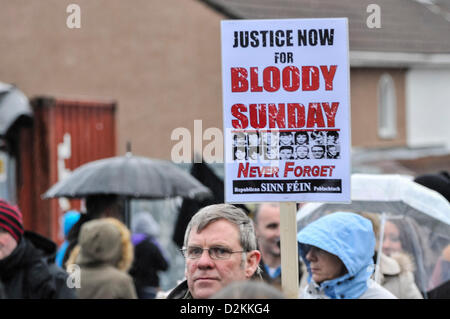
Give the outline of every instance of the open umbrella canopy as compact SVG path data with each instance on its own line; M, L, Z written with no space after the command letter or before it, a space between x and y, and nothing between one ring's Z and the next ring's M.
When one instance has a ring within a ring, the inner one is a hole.
M373 213L383 216L381 225L385 225L384 220L392 228L394 223L402 240L402 249L414 258L416 266L416 283L421 291L426 292L437 284L431 284L439 259L444 248L450 244L450 204L442 195L435 191L414 182L412 178L398 175L353 174L351 178L351 196L352 202L348 204L336 203L308 203L302 206L297 215L297 225L299 230L308 224L326 214L341 211ZM380 231L381 235L379 239L383 242L385 227Z
M333 203L311 203L303 207L297 214L297 220L305 222L310 218L316 218L318 213L343 210L349 210L357 212L364 211L368 211L376 213L385 213L410 216L420 223L425 223L434 230L443 233L450 234L450 203L440 194L415 182L410 178L400 175L353 174L351 178L351 199L353 201L349 204Z
M43 198L67 197L68 198L83 198L90 195L113 194L130 198L151 199L162 199L180 196L185 198L208 197L211 191L189 174L168 161L152 159L137 156L133 156L129 152L125 156L113 157L90 162L79 167L72 172L68 177L52 186L43 196Z

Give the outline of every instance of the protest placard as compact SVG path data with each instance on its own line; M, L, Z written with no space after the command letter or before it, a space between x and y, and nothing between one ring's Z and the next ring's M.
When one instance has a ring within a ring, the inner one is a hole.
M225 197L227 202L289 201L294 202L315 201L350 202L350 151L351 145L350 128L349 64L348 47L348 23L346 18L327 19L238 20L222 21L222 60L225 168Z

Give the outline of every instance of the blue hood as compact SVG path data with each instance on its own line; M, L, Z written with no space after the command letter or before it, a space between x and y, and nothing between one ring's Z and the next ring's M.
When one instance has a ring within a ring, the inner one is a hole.
M368 289L367 282L374 269L373 260L375 245L375 237L371 222L367 219L353 213L338 212L323 217L309 224L298 233L297 238L299 245L299 254L305 262L308 272L308 282L310 282L312 276L310 268L310 264L306 257L308 247L304 245L311 245L319 248L339 257L345 266L348 272L341 277L326 281L319 285L330 298L358 298Z

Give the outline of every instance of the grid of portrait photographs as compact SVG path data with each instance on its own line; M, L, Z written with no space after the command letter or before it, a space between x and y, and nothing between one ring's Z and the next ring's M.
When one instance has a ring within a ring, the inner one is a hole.
M250 160L277 160L336 159L340 159L340 147L339 132L334 129L329 131L275 131L253 132L238 132L233 134L233 160L237 161Z

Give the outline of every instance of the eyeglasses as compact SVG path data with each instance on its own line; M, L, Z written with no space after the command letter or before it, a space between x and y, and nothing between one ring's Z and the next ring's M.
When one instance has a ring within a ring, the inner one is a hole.
M194 259L199 259L202 255L204 250L207 250L209 255L211 259L218 260L222 260L230 258L231 254L236 253L241 253L246 252L242 250L240 251L233 251L227 248L218 246L214 246L209 248L203 248L195 246L189 246L189 247L182 249L181 250L185 258Z

